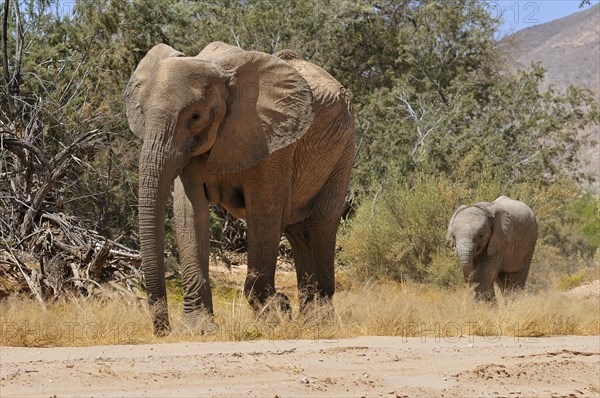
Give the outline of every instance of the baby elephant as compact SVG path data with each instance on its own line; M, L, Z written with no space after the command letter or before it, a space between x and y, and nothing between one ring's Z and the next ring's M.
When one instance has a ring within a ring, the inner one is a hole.
M462 205L456 210L449 223L447 237L450 244L454 246L464 273L465 281L470 284L474 284L477 299L495 300L493 285L494 280L502 290L522 289L527 278L538 234L538 225L533 212L525 203L501 196L492 202L481 202L469 207Z

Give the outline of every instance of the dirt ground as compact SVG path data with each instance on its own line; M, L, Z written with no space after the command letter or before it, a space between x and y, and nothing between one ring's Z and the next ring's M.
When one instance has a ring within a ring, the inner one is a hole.
M339 340L259 341L216 343L189 343L56 348L0 348L0 397L33 396L57 397L72 396L116 397L185 396L249 396L272 397L312 396L367 397L468 397L472 396L511 397L600 397L600 336L523 337L467 336L457 338L441 338L365 337Z

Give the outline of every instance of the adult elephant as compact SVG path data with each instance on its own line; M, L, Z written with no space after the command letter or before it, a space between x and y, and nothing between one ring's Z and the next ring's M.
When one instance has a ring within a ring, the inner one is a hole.
M274 55L240 49L218 41L210 44L194 57L188 57L164 44L154 46L141 61L131 77L125 93L128 119L131 130L143 140L139 163L139 230L143 268L155 334L166 334L169 329L163 259L165 210L168 197L174 180L174 210L184 295L184 316L193 323L202 312L213 314L208 265L209 247L209 203L221 203L234 217L247 219L248 272L243 291L255 310L260 310L275 295L283 307L290 307L286 296L276 294L274 280L280 237L285 234L292 246L297 275L301 306L316 298L330 299L334 293L334 258L336 235L353 161L355 134L350 97L339 83L321 68L300 59L288 49Z
M469 207L463 205L456 210L449 223L447 235L448 241L455 247L456 253L462 266L466 283L475 285L476 297L486 300L493 300L495 296L493 286L494 280L502 290L522 289L525 285L538 235L538 225L533 211L523 202L501 196L492 202L481 202Z

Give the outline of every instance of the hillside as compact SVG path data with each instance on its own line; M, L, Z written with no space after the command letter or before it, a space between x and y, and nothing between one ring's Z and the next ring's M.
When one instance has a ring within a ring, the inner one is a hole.
M560 88L564 88L571 84L588 88L595 94L596 99L600 102L600 4L588 9L548 23L542 24L519 31L502 40L501 45L508 59L513 61L516 67L528 66L533 62L540 62L547 71L547 83L554 84ZM588 147L583 150L581 154L582 158L591 161L585 170L592 172L600 179L600 149ZM591 132L595 140L600 141L600 130L597 125Z
M503 40L502 46L507 51L507 55L521 65L528 65L532 62L540 61L547 70L547 76L549 81L561 87L565 87L570 84L586 87L595 92L597 98L600 98L600 73L599 69L600 45L600 4L583 11L578 12L564 18L522 30L511 35Z

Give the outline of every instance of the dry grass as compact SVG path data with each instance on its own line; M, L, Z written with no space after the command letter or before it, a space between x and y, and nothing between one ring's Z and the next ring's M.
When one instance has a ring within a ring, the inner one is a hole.
M71 299L50 305L47 311L43 311L35 301L21 298L11 298L0 303L0 345L19 346L77 346L111 344L132 344L186 341L232 341L262 339L327 339L369 335L417 336L455 341L459 336L482 335L492 339L499 335L524 337L567 334L572 335L600 334L599 297L573 297L554 290L535 293L526 293L500 298L496 306L473 302L470 290L465 288L445 289L424 285L389 282L377 282L355 285L343 272L338 276L339 288L335 298L335 316L318 307L303 315L294 314L291 318L275 313L256 321L239 288L244 273L215 272L215 310L218 329L207 332L188 329L181 320L181 306L177 289L173 289L170 302L173 331L169 336L159 339L153 336L146 307L142 303L118 297L100 300ZM289 272L279 276L278 284L290 297L294 296L294 274Z

